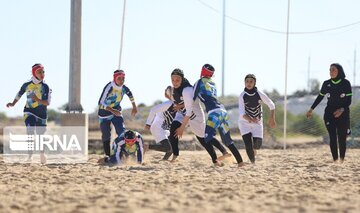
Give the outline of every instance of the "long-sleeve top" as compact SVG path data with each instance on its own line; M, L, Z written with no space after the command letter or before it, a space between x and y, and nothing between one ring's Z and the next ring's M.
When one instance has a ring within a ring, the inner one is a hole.
M225 107L218 101L217 96L217 91L215 83L211 78L201 78L195 83L194 87L193 100L197 100L195 99L198 98L204 103L207 114L208 113L213 110Z
M110 158L110 162L115 163L121 164L122 162L121 160L125 154L126 157L133 155L136 155L137 162L141 164L143 161L144 150L143 141L142 137L140 133L136 132L137 141L131 146L125 143L124 134L124 133L115 139L114 148L114 155Z
M327 105L325 111L330 113L334 112L338 109L340 108L344 108L344 110L349 110L349 107L351 103L352 93L352 89L350 83L347 79L339 79L338 81L334 81L330 79L323 82L319 95L317 97L311 107L311 109L315 109L317 105L321 102L324 97L326 96L328 100Z
M239 114L240 118L238 119L242 119L245 114L252 118L256 118L260 120L262 119L262 102L266 104L269 108L270 110L274 110L275 109L275 105L271 99L264 93L258 89L254 89L250 92L244 91L240 94L239 99Z
M175 116L176 112L173 108L174 106L172 101L166 101L164 102L159 104L152 107L150 110L146 123L147 125L151 125L155 118L157 116L161 117L164 121L162 125L162 128L167 130L170 129L171 124Z
M117 110L121 111L121 107L120 104L123 99L123 96L126 94L129 98L132 103L134 102L134 98L131 91L130 90L126 85L118 86L116 85L114 81L113 81L111 82L110 82L105 86L98 102L99 108L98 113L99 117L104 118L110 116L112 116L112 113L106 110L105 111L106 107L110 107Z

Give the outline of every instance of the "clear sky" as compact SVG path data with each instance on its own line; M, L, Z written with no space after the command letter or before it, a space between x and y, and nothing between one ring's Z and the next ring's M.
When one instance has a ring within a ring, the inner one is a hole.
M201 67L205 63L211 63L216 69L215 80L221 93L222 19L222 0L127 0L122 68L126 73L126 83L133 93L137 103L151 104L158 100L164 100L163 93L166 86L171 84L170 73L175 68L182 68L192 84L198 79ZM6 109L6 103L12 101L21 85L31 77L31 66L36 63L42 63L45 67L46 73L45 81L53 90L51 108L56 109L68 101L70 14L70 0L1 0L0 28L1 26L0 43L1 75L0 112L5 112L10 116L21 115L25 100L24 96L14 108ZM308 70L308 58L311 57L310 70L310 78L315 78L321 82L329 78L328 66L335 61L342 64L350 82L354 83L354 50L360 46L360 0L291 0L290 9L290 32L309 32L301 34L290 34L289 39L288 85L288 93L307 88ZM286 32L287 0L226 0L226 35L225 70L225 95L238 95L244 89L243 79L246 74L253 73L258 77L257 85L259 89L270 91L275 88L283 95L285 88L285 34L268 31L248 26L243 23L280 32ZM82 104L86 112L93 112L105 84L112 80L112 74L118 67L123 0L82 0ZM353 23L359 23L350 26L330 31L316 33L312 32L341 27ZM121 104L126 108L132 106L126 97ZM355 78L357 86L360 82L360 73ZM357 60L359 65L360 50L358 49Z

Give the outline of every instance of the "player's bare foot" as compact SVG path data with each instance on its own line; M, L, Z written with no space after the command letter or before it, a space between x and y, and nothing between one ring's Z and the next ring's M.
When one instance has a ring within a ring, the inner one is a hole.
M171 161L169 162L174 163L178 160L177 159L178 156L173 155L173 157Z
M224 153L224 154L216 159L219 161L221 161L232 156L230 153Z
M104 164L105 162L105 157L98 159L97 163L100 164Z
M218 161L214 163L214 166L219 167L221 167L225 165L223 162L219 161Z
M238 166L239 168L245 166L245 163L244 162L240 162L239 164L238 162Z
M46 158L45 154L44 153L40 153L40 163L42 164L46 164L47 159Z

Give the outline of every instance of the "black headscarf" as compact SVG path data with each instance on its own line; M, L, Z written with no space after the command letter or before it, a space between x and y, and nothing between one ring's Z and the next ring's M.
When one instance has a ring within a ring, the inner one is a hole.
M184 74L182 70L177 68L172 71L171 75L177 75L181 77L182 78L182 82L180 86L178 88L174 88L174 92L173 92L175 100L176 101L180 101L175 99L177 99L177 97L181 97L182 96L182 92L184 88L189 87L191 87L192 86L188 80L184 77Z
M245 82L247 78L251 78L254 79L255 83L253 88L251 89L250 90L245 87L244 90L246 92L249 94L253 94L257 91L256 82L256 76L253 74L247 74L244 79Z
M344 72L343 68L340 64L336 63L334 63L330 65L331 66L329 67L334 66L336 67L338 71L338 75L335 77L337 78L331 79L335 81L342 79L345 79L346 76Z

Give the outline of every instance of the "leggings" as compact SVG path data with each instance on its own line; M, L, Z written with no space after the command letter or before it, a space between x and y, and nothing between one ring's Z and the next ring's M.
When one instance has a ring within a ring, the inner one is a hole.
M346 150L346 144L347 132L349 128L349 111L345 110L341 116L337 118L334 117L332 113L327 113L327 111L324 115L324 121L329 135L330 141L330 148L332 155L334 161L338 160L338 143L339 145L339 149L340 159L344 161Z

